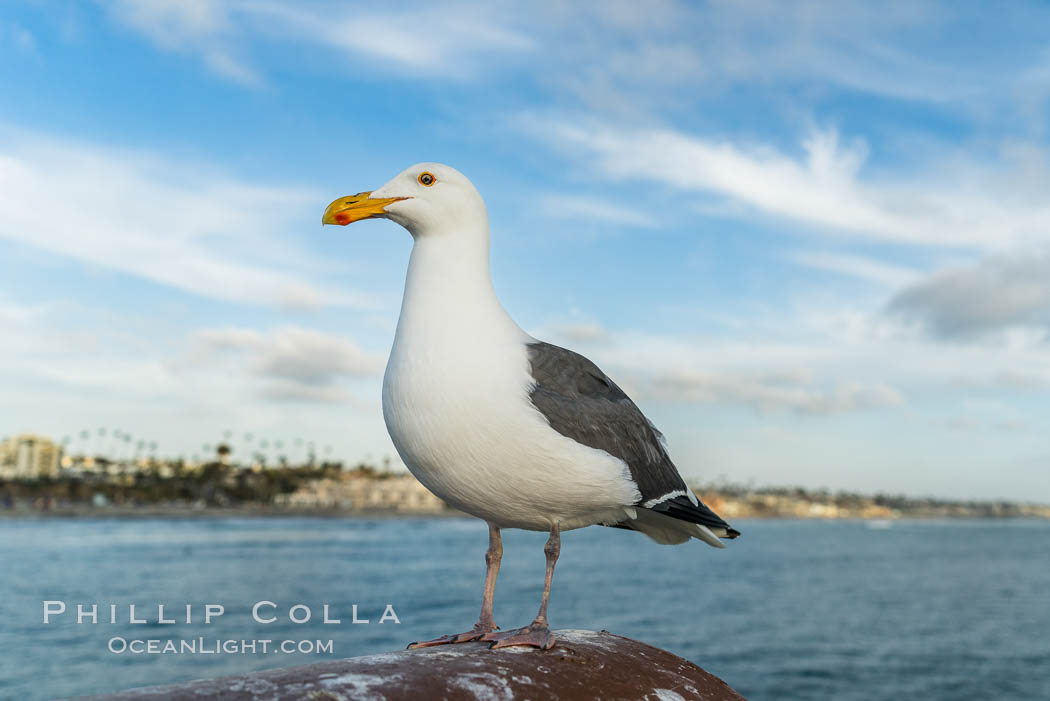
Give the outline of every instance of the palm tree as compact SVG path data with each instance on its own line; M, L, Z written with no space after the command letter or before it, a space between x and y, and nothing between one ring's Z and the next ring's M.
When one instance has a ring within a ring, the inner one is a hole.
M113 429L110 433L110 443L108 452L116 458L119 452L120 441L122 437L122 431L119 429Z
M254 436L251 432L244 433L244 444L245 442L243 453L246 457L249 462L251 461L251 444L253 440Z
M71 457L69 454L69 447L72 441L72 437L67 435L63 437L61 441L62 449L62 455L61 460L67 465L72 466L72 463L66 460L68 457L71 461Z

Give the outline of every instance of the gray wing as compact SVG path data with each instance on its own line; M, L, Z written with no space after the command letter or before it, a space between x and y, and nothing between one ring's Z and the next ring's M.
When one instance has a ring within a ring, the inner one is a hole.
M580 443L606 452L622 460L629 467L631 476L641 496L636 506L642 506L678 519L724 530L731 537L738 533L701 502L693 503L687 486L669 457L663 443L663 437L628 396L592 362L578 353L544 342L527 344L533 384L530 394L531 401L557 432Z

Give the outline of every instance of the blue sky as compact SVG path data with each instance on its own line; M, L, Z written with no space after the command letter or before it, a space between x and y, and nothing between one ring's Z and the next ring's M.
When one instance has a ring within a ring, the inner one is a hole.
M0 21L0 436L29 430L59 437L104 427L159 442L161 454L198 454L226 430L288 444L303 436L349 461L394 455L382 425L379 387L393 333L411 238L390 221L370 221L346 229L320 228L320 213L337 196L377 187L415 161L444 161L470 176L486 198L492 223L494 283L510 313L533 335L584 352L621 383L665 433L680 470L691 478L965 497L1050 500L1050 159L1047 110L1050 93L1050 8L1015 2L991 15L978 4L780 3L399 3L396 10L370 4L236 0L115 2L3 4Z

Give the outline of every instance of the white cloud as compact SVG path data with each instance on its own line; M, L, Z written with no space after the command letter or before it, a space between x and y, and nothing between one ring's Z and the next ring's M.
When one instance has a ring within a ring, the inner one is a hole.
M825 416L869 409L903 407L905 394L890 383L896 379L867 365L878 357L878 351L859 363L854 342L845 338L834 344L815 336L814 329L807 329L808 342L784 343L767 336L759 344L715 338L688 338L627 331L609 331L597 323L552 325L551 332L570 341L592 344L592 358L642 404L669 402L747 407L761 412L788 411L807 416ZM802 326L798 321L784 321L784 326Z
M159 440L161 455L190 455L200 451L202 442L218 441L227 427L240 436L249 431L271 440L282 438L290 449L295 436L336 446L333 456L354 462L370 454L374 460L393 453L379 411L379 379L384 357L361 348L350 337L297 327L204 329L187 333L176 320L163 315L138 316L62 302L31 306L0 301L0 382L5 400L0 407L0 434L22 431L41 432L57 437L78 434L83 429L119 427L147 440Z
M1007 369L1000 372L994 377L994 383L1003 388L1014 389L1050 389L1050 361L1040 371L1022 371Z
M718 98L728 86L751 85L790 91L792 101L802 101L814 90L837 88L890 98L968 108L1005 100L1025 102L1034 120L1045 82L1039 54L1041 38L1015 29L1046 24L1046 13L1036 6L1003 8L991 24L973 9L921 2L887 8L883 3L765 2L704 3L646 2L563 3L557 2L512 3L506 0L487 3L405 1L393 8L312 0L97 0L116 22L148 38L161 49L196 55L217 73L241 83L258 84L264 80L243 56L264 55L259 44L285 41L301 49L343 53L351 67L377 75L458 79L505 70L575 98L601 113L648 113L657 106L692 107L696 91ZM966 32L979 21L987 32L984 42L946 42L945 32ZM1018 62L1033 68L1018 71Z
M802 142L803 157L796 157L770 146L737 144L728 140L707 138L665 128L621 127L580 119L545 119L531 115L518 120L524 130L579 159L583 169L630 182L652 182L701 197L716 195L749 208L755 214L783 219L829 235L917 245L1000 250L1019 243L1050 240L1050 200L1033 194L1050 186L1050 171L1044 166L1044 155L1029 148L1004 152L1002 163L981 164L959 159L930 174L901 176L895 181L862 177L862 168L869 155L867 146L857 139L844 146L835 130L814 132ZM1013 169L1020 161L1037 161L1019 176ZM1014 177L1004 182L1005 172Z
M117 18L130 27L145 34L158 45L168 48L178 48L204 37L218 35L230 29L231 24L228 14L228 3L218 0L107 0L101 3Z
M1028 431L1029 425L1022 412L1006 403L996 399L964 399L959 404L962 411L953 415L934 417L931 421L932 425L951 431L962 432L989 431L1020 433Z
M208 363L223 360L220 356L232 354L227 360L236 368L242 368L262 382L256 390L267 398L319 401L345 401L351 395L342 384L343 379L376 377L382 370L385 360L377 354L365 352L350 339L300 327L280 327L265 335L253 329L233 328L200 330L194 335L195 361Z
M840 383L828 388L812 387L809 382L785 382L761 377L733 376L711 373L702 373L685 369L666 373L659 373L652 380L652 387L656 397L667 400L706 403L739 404L763 411L786 409L804 414L827 415L859 410L902 406L905 400L899 391L885 384Z
M815 269L856 277L890 287L899 287L914 281L919 274L916 269L881 262L872 258L850 254L837 253L822 251L799 251L790 255L789 259L798 264Z
M918 321L936 335L946 338L972 338L1032 327L1037 339L1050 330L1050 245L986 259L973 265L939 272L900 291L893 297L889 305L890 312Z
M306 38L346 51L351 57L367 57L379 66L385 64L412 74L463 77L476 73L482 62L477 59L484 54L490 62L501 54L519 52L533 48L533 42L523 35L501 25L496 16L482 5L443 5L437 6L424 6L420 9L403 9L397 13L356 10L337 14L315 8L285 6L279 11L272 5L267 8Z
M258 87L264 85L265 81L259 73L242 62L237 60L220 50L209 50L204 53L204 61L214 72L233 81L249 87Z
M377 385L383 362L382 355L361 349L350 337L291 326L277 327L267 331L244 328L208 329L187 333L180 320L165 314L140 314L87 306L75 301L53 301L27 305L0 300L0 382L7 403L0 410L0 432L49 426L52 412L65 415L63 431L68 432L84 423L128 426L137 434L148 430L170 433L180 441L196 440L184 427L200 424L206 414L215 422L249 425L253 416L271 415L273 423L309 424L323 422L326 410L320 403L342 402L339 411L357 413L364 406L374 415L379 393ZM304 403L291 413L283 401L297 397Z
M13 46L20 51L26 53L30 53L35 51L37 47L37 42L33 35L30 31L18 24L13 22L5 22L0 19L0 47L9 44Z
M257 72L231 55L238 28L233 14L237 4L218 0L98 0L119 23L142 34L158 47L164 50L195 54L199 54L203 62L216 74L243 85L257 87L265 82Z
M767 82L775 78L787 81L808 81L901 99L935 101L969 96L977 87L953 60L932 61L922 42L912 50L907 39L911 35L921 35L943 25L947 18L935 5L920 2L890 7L875 2L830 5L816 0L786 4L761 0L716 4L703 17L707 27L704 57L714 64L716 77L747 82Z
M0 298L0 323L11 326L12 328L20 326L30 321L38 316L47 309L47 305L43 304L26 305L11 302Z
M205 166L176 162L146 153L137 153L7 131L0 155L0 238L214 299L296 308L329 305L372 307L377 301L369 294L322 286L310 280L310 274L324 267L322 262L295 248L293 231L304 224L292 218L323 198L296 187L246 183L211 171Z
M126 316L111 328L100 328L94 314L84 314L70 302L53 302L22 305L0 301L0 384L14 396L19 388L42 391L58 388L68 397L105 395L136 398L171 396L179 389L178 380L172 373L164 358L154 353L142 354L135 321Z
M1016 119L1003 103L1032 102L1033 88L1043 94L1044 76L1035 71L1017 71L1018 66L1042 66L1043 37L1024 28L1046 24L1047 12L1038 6L1016 4L999 12L991 23L974 8L918 2L890 6L875 2L828 3L817 0L786 3L753 1L698 3L665 2L545 3L542 10L516 14L512 5L501 6L500 14L515 16L517 25L538 43L535 62L545 86L559 88L587 109L604 115L639 116L703 115L707 104L717 113L736 87L748 89L748 110L778 108L795 120L810 113L813 103L834 92L871 95L893 102L910 101L999 121ZM983 41L945 41L946 36L970 36L972 25L981 24Z
M147 37L160 48L198 54L208 67L220 75L246 85L259 85L265 81L253 67L232 57L251 41L280 40L343 52L353 65L364 64L409 75L463 78L476 74L482 66L490 67L497 57L532 50L534 41L506 25L500 14L481 4L400 6L395 12L349 5L309 2L287 3L246 0L110 0L103 4L117 21Z
M542 214L553 219L579 220L589 223L607 224L617 227L644 228L655 228L658 224L653 216L638 209L616 204L607 200L581 195L570 194L566 195L547 195L539 199L539 209Z
M552 333L571 342L590 343L604 343L610 340L611 336L607 329L597 322L582 322L565 323L552 328Z
M732 336L668 335L626 330L610 331L606 342L589 347L587 354L643 406L672 402L753 408L762 412L788 411L807 416L825 416L876 408L907 408L921 412L929 401L972 401L976 396L998 397L1003 405L1011 405L1017 392L1044 393L1050 385L1050 349L1037 338L1015 338L1012 343L978 344L946 346L884 316L878 307L867 313L851 309L819 309L807 307L792 315L775 314L775 320L751 319L749 336L741 338L735 329Z

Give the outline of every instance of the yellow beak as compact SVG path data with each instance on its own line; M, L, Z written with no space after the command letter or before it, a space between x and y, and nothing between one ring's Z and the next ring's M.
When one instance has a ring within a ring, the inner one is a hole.
M387 198L371 198L371 192L362 192L351 196L339 198L332 202L326 209L322 218L322 224L346 225L356 221L381 216L385 213L385 207L391 203L408 198L401 197Z

